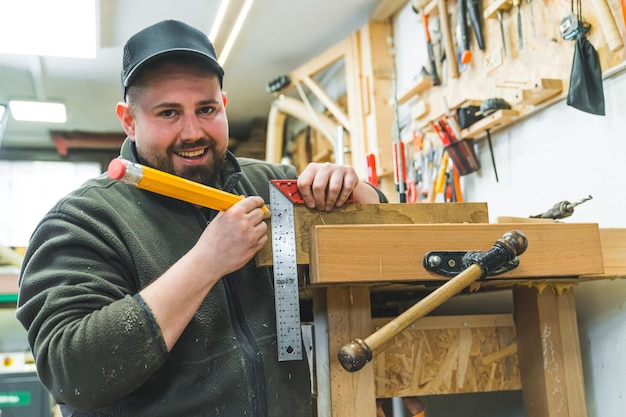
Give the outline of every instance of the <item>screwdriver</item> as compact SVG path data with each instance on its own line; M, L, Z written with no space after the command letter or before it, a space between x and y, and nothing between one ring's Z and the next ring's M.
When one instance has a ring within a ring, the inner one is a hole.
M530 216L530 218L560 219L568 217L572 215L575 207L583 203L592 199L592 195L590 195L574 203L567 201L562 201L554 205L552 208L545 212L534 216Z

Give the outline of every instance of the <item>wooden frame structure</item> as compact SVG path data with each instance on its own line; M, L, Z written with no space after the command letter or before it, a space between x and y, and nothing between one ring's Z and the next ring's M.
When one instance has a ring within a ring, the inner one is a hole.
M278 93L269 113L266 148L266 160L275 163L280 162L282 156L285 119L288 115L304 121L331 142L336 152L346 152L345 163L352 165L360 176L365 177L367 173L366 155L370 153L376 155L379 178L393 177L392 138L393 113L390 105L393 62L388 41L391 35L390 23L373 21L317 57L289 74L291 85ZM333 98L331 93L316 81L316 76L339 62L343 63L345 86L345 97ZM324 114L312 108L305 101L284 96L284 93L299 85L305 87L325 108ZM335 133L338 125L347 133L343 149L337 151ZM345 99L345 105L340 103L340 99ZM394 192L391 188L384 192Z

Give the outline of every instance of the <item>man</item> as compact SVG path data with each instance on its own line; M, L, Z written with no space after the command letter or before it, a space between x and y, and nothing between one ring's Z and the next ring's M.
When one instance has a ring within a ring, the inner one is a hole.
M29 244L21 276L17 317L26 328L40 378L67 416L307 416L312 413L307 361L278 362L271 270L254 266L253 256L268 241L261 208L268 199L269 180L296 178L292 167L233 157L228 151L227 95L221 91L224 71L216 61L213 46L203 33L178 21L162 21L130 37L124 49L122 80L125 101L117 104L116 112L128 137L122 147L121 157L246 197L222 213L145 191L100 175L58 202L38 225ZM311 164L298 176L298 187L308 207L328 211L343 204L352 192L355 202L374 203L385 199L376 189L360 181L352 168L330 164Z

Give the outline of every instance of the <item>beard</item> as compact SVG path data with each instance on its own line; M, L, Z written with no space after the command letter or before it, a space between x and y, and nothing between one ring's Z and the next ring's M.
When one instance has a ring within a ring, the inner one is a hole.
M137 147L137 152L141 163L156 169L196 182L209 186L214 186L219 183L219 177L226 158L226 150L221 150L217 149L215 140L210 139L201 139L194 142L184 144L180 146L170 146L167 150L165 154L161 154ZM188 166L179 168L175 167L172 160L168 155L179 152L198 147L206 147L208 151L212 152L213 157L207 160L207 165Z

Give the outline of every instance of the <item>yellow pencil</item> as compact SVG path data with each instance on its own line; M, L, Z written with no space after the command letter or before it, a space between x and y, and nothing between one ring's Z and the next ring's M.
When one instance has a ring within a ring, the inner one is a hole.
M111 161L108 167L108 174L111 179L121 180L138 188L216 210L223 211L246 197L233 194L189 180L152 168L120 158L116 158ZM267 207L263 205L264 218L269 218L272 214Z

